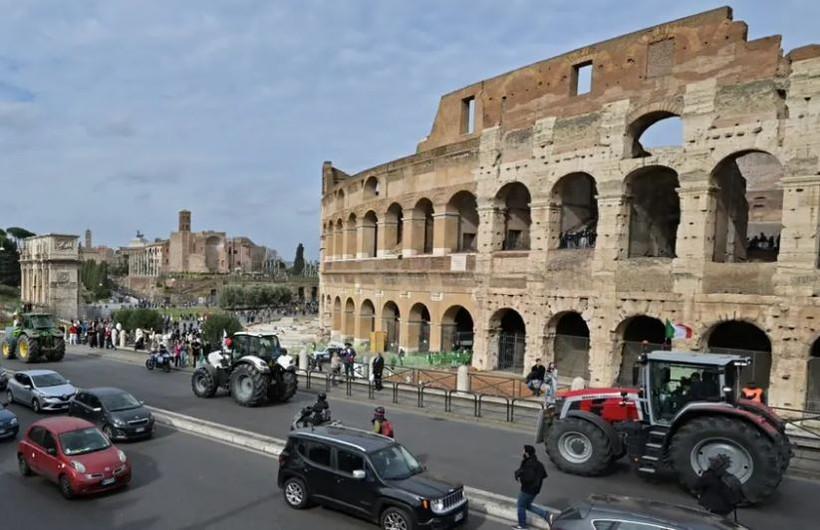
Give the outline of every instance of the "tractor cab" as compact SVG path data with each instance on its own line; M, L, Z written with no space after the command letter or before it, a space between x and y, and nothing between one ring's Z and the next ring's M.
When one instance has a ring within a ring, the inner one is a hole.
M233 341L232 360L235 362L241 358L247 356L259 357L269 363L274 363L280 355L287 353L281 346L277 335L272 334L240 332L233 335Z
M641 356L637 375L642 376L642 381L637 381L642 389L642 409L652 424L670 424L692 402L735 403L739 396L740 372L743 368L750 365L750 358L735 355L713 354L702 354L678 351L654 351Z

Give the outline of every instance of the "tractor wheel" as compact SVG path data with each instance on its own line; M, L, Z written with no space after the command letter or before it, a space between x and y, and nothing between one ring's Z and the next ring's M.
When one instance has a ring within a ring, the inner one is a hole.
M193 392L197 397L204 398L211 398L216 394L217 388L216 381L208 369L201 367L194 372L191 383Z
M745 421L722 416L705 416L691 420L679 428L672 439L670 446L670 459L682 485L692 492L701 472L709 467L709 459L720 454L725 454L731 458L731 464L728 471L737 477L743 486L744 495L749 503L757 503L769 496L778 486L782 478L784 470L779 449L764 433Z
M25 363L32 363L36 358L38 353L36 343L37 342L30 339L25 335L20 335L17 340L16 355L19 360Z
M555 421L548 433L546 443L546 450L552 462L563 472L576 475L587 476L600 475L607 471L613 460L613 450L608 436L600 428L589 422L579 418L571 417Z
M283 374L280 380L278 380L276 384L272 386L269 395L271 401L280 402L286 402L295 395L298 385L298 380L295 373L286 370Z
M2 346L0 350L2 353L2 357L7 360L14 358L14 348L12 344L8 339L3 339Z
M52 362L57 362L62 360L65 354L66 345L64 339L60 338L56 339L56 343L54 348L48 355L48 360Z
M234 370L231 376L229 384L231 394L236 402L242 406L253 407L266 402L268 388L270 384L270 378L269 374L263 374L253 366L249 364L243 364Z

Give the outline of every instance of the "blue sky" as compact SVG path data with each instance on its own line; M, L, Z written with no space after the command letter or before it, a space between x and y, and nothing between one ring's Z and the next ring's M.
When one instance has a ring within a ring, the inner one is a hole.
M464 85L610 37L719 6L720 2L699 1L673 2L642 0L527 1L251 0L0 0L0 191L0 226L24 226L36 232L82 233L89 226L99 244L124 245L139 228L149 237L166 237L176 226L176 210L190 208L195 230L219 229L278 249L289 260L298 242L304 242L309 256L317 256L321 165L324 159L351 173L413 152L417 142L429 132L440 96ZM750 39L781 33L785 51L819 40L820 2L806 0L736 1L734 19L748 22Z

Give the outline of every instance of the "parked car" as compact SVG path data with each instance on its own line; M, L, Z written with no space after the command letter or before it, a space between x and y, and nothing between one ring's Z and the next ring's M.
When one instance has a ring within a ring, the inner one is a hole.
M330 363L333 354L336 353L341 356L345 348L343 344L332 343L322 350L314 350L308 358L309 364L309 369L314 370L323 371L324 365Z
M722 517L694 507L683 506L652 500L615 495L592 495L585 501L563 511L553 519L552 530L614 530L622 529L651 530L746 530L745 527Z
M17 437L19 429L19 423L16 415L11 410L7 408L0 402L0 440L4 440Z
M9 373L4 369L0 366L0 391L4 391L6 390L8 381L10 377Z
M301 509L315 503L329 506L377 523L384 529L449 528L465 523L468 516L468 504L462 485L429 476L426 470L408 450L390 438L369 432L342 426L322 427L293 430L279 458L278 486L283 490L286 503L293 508Z
M146 438L153 436L154 420L152 413L145 407L143 403L127 392L117 388L102 387L84 390L80 390L70 403L68 415L81 418L96 424L110 440L124 440Z
M17 402L31 407L36 414L42 411L64 410L68 409L70 401L77 392L76 388L60 374L51 370L29 370L15 373L8 383L7 388L7 403Z
M37 474L59 485L60 491L65 498L70 499L78 495L93 493L126 486L131 480L132 472L130 464L124 452L117 448L98 428L88 421L76 418L62 416L49 418L35 422L28 429L18 445L17 455L19 472L25 477Z

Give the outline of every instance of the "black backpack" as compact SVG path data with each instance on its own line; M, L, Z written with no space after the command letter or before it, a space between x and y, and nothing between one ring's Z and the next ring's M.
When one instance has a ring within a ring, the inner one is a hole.
M724 473L721 477L721 481L724 487L724 493L728 502L734 507L736 507L744 501L745 497L742 489L742 485L738 478L730 473Z

